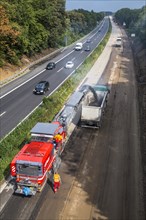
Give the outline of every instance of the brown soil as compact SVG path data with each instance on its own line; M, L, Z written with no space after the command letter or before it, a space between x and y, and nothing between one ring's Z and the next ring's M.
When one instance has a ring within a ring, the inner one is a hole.
M28 200L12 196L11 201L6 207L3 213L2 219L18 219L23 218L40 220L51 219L56 220L60 219L65 220L73 219L84 220L94 219L101 220L105 219L118 220L144 220L143 199L144 197L146 206L146 197L142 196L146 194L146 181L143 177L144 193L142 187L141 165L141 156L144 175L146 171L146 93L146 85L143 80L139 82L139 78L145 74L140 70L144 69L141 62L138 62L137 56L141 50L137 53L134 49L135 59L134 63L130 43L123 31L124 45L123 54L114 49L117 53L117 57L110 62L118 61L118 65L114 73L113 84L105 116L101 130L97 131L90 129L84 129L77 127L70 138L63 155L62 172L61 170L62 183L61 188L55 196L48 184L45 188L41 195L38 203L34 203L39 195ZM137 103L137 84L138 86L139 105L140 115L140 127L141 143L139 143L139 127ZM106 68L105 77L110 71L110 67ZM30 211L34 209L31 218L28 218ZM135 69L138 81L135 80ZM18 211L18 204L22 206ZM141 148L141 155L140 154L140 146Z
M48 55L54 51L56 49L50 48L48 49L47 49L43 51L41 52L43 53L39 53L31 57L30 58L24 55L21 60L19 66L13 65L9 63L5 63L7 64L1 68L0 69L0 80L1 82L6 80L15 75L20 74L18 73L23 72L24 69L28 66L35 61L40 59L41 58L46 56L47 55Z
M138 97L139 111L140 117L139 115L140 125L140 142L142 159L143 175L143 179L144 197L143 195L144 203L145 208L146 206L146 62L145 64L146 56L146 49L143 49L141 44L139 42L135 41L132 45L133 52L135 64L135 68L137 81L138 89Z

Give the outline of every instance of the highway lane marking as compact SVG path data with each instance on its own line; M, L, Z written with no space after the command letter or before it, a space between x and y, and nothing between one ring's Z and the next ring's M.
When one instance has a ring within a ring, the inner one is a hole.
M24 82L18 86L13 89L2 96L0 96L0 99L4 98L6 96L17 89L31 80L39 75L45 71L47 70L45 69L41 71L35 75ZM67 54L56 62L57 63L62 60L69 55L75 51L73 50Z
M0 114L0 118L1 117L7 112L4 112Z
M21 124L22 124L22 122L26 120L38 107L42 105L42 100L41 103L36 106L30 113L17 124L14 128L3 137L0 141L0 143L10 134ZM76 70L77 69L82 65L84 61L83 61L76 67L77 68L73 70L67 77L68 78L66 78L53 90L51 92L47 97L51 96L55 91L57 91L58 88L72 75ZM103 35L103 36L102 38L94 49L93 52L96 48L101 42L104 38L107 32ZM82 84L85 79L83 79L83 80L80 84L79 86ZM87 56L88 57L90 54ZM92 54L92 51L91 52Z
M63 68L61 68L56 72L59 72L65 67L61 67Z
M77 58L75 57L71 59L73 60L71 61L73 61Z
M43 101L41 101L41 103L36 106L25 118L22 119L24 120L22 120L8 133L0 140L0 143L11 133L21 124L22 124L22 122L26 120L38 107L42 105ZM51 92L47 97L51 96L55 91L57 91L60 86L66 81L67 81L68 77L69 79L70 77L75 71L74 69L65 79L65 80L62 81L61 84L60 84L53 90Z
M64 56L60 59L55 62L57 63L59 62L69 55L74 52L74 48L73 50Z
M45 69L43 70L37 74L27 80L18 86L13 89L2 96L0 96L0 99L4 98L4 97L17 89L31 80L45 71L47 69Z
M28 82L42 73L47 69L45 69L41 71L37 74L32 77L21 84L13 89L2 96L0 96L0 99L4 98L6 96L20 87ZM59 62L69 55L74 52L74 48L72 51L68 53L60 59L55 62L57 63ZM97 32L94 33L91 37L92 39L94 37L96 33L98 33L98 29L97 28ZM85 43L84 41L83 45ZM80 52L83 53L83 52L84 51Z

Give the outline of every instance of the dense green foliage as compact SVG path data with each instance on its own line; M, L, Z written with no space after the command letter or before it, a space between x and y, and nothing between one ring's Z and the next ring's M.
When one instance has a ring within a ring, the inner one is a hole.
M123 25L124 22L126 24L125 28L126 27L130 33L135 33L137 37L139 37L141 40L145 48L146 48L146 6L140 9L136 9L132 10L127 8L124 8L120 10L115 13L115 18L117 22L121 25Z
M23 55L30 56L42 51L43 49L52 48L57 48L65 45L65 37L67 40L68 44L91 31L103 17L102 13L89 12L84 10L77 10L69 12L65 12L65 8L66 0L1 0L0 7L0 66L2 66L7 62L19 65L20 60Z
M92 11L91 12L81 9L77 9L79 10L74 10L67 12L67 20L68 24L67 29L68 27L67 32L66 34L68 38L68 43L71 43L76 40L80 37L84 36L85 35L94 29L97 25L97 23L103 19L104 15L103 13L96 13Z
M31 56L37 52L39 52L43 49L56 46L62 37L64 33L66 25L65 0L18 0L10 0L12 1L6 0L2 0L0 8L0 12L4 16L0 18L0 46L2 45L3 50L0 48L0 64L6 61L17 64L18 61L24 53L26 56ZM7 30L7 26L14 31L9 33ZM11 42L10 37L15 37L15 41ZM7 24L5 21L7 18Z
M37 122L46 122L51 121L60 110L68 98L70 94L74 91L79 84L87 74L97 59L98 57L102 52L109 38L111 30L111 28L110 27L109 31L102 42L100 44L94 51L85 61L79 69L54 93L48 98L44 96L43 103L27 120L26 120L9 135L3 140L1 141L0 146L0 155L2 155L0 159L0 181L4 179L9 173L9 165L15 154L19 152L19 151L25 143L29 141L30 137L29 132L32 128Z

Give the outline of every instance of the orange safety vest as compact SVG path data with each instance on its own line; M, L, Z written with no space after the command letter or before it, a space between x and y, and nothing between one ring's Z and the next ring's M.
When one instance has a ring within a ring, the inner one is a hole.
M54 136L54 138L56 141L57 142L63 141L61 140L63 139L62 135L58 134Z
M60 175L58 174L54 174L54 182L60 182Z

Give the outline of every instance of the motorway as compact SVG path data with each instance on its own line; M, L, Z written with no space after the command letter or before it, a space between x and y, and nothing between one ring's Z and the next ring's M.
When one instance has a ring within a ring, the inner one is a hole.
M75 44L67 48L60 54L52 60L56 63L56 68L52 70L45 70L47 63L40 66L36 69L8 84L1 88L1 94L0 101L1 105L0 114L0 123L1 127L0 134L0 138L2 138L10 132L25 118L36 108L41 104L43 96L35 95L33 93L34 86L41 80L46 80L50 82L50 90L44 95L48 96L50 95L61 86L63 82L69 78L75 71L85 60L88 55L97 47L107 32L108 31L109 23L107 17L100 25L85 38L82 41L84 45L83 50L79 51L74 50ZM91 38L91 51L88 52L84 51L85 46L87 38ZM67 61L72 60L74 63L74 67L71 69L65 69L64 67Z
M5 220L15 219L16 220L26 219L33 220L66 220L70 219L75 220L94 220L144 220L144 214L142 182L142 174L139 135L139 128L137 102L136 89L135 74L132 53L128 39L124 31L121 33L117 26L113 23L113 29L109 44L101 56L102 59L94 65L86 79L93 83L97 80L100 84L109 82L111 86L111 90L107 108L101 130L97 130L85 128L76 127L73 132L68 142L62 155L62 163L59 171L62 179L62 184L60 189L55 196L51 188L49 180L42 192L37 194L33 197L24 197L13 194L5 206L0 215L0 219ZM105 62L108 49L112 47L112 52L109 61L102 75L94 75L96 69ZM118 49L113 47L116 37L118 33L122 34L123 44L123 49ZM7 196L11 186L5 190L5 198Z

